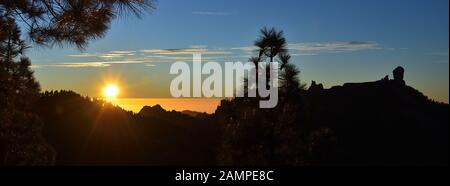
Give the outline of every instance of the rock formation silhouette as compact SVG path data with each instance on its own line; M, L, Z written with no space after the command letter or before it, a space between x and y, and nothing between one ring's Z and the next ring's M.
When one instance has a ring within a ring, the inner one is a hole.
M389 79L387 76L379 81L358 83L347 83L342 86L336 86L325 90L322 85L313 82L307 93L309 105L311 105L312 121L316 128L330 128L337 134L337 153L333 163L337 164L374 165L397 165L448 164L448 104L438 103L429 99L419 91L405 84L404 77L405 69L398 66L393 72L394 79Z

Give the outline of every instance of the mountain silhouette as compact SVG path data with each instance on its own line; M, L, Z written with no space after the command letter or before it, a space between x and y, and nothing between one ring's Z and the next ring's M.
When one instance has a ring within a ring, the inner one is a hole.
M408 165L415 164L448 164L448 114L449 108L447 104L438 103L429 99L419 91L405 84L403 79L404 70L401 66L394 70L394 79L384 78L378 81L361 83L347 83L342 86L336 86L325 90L322 85L313 82L307 92L308 101L311 106L312 122L317 127L324 127L332 129L336 133L338 141L335 163L352 164L366 164L381 165L404 164Z
M449 106L429 99L419 91L407 85L403 79L404 68L395 69L394 80L387 77L377 81L360 83L349 83L327 89L313 81L308 89L300 90L296 96L291 96L292 92L282 92L279 105L274 109L259 109L252 99L242 99L223 100L215 113L210 115L193 112L167 111L159 105L143 107L139 113L133 113L103 101L81 96L73 91L55 91L42 93L34 109L44 123L43 136L56 153L56 165L261 165L436 165L448 165L448 132Z
M431 100L417 90L407 85L404 80L405 68L397 67L393 72L393 80L387 76L378 81L357 83L349 83L327 89L313 81L308 89L302 89L296 92L286 91L281 88L279 105L275 108L267 110L257 108L254 100L245 98L238 98L231 100L223 100L215 115L225 128L221 147L220 162L225 165L325 165L448 165L448 132L449 108L448 104L440 103Z
M138 114L144 117L158 116L168 111L164 110L159 104L152 107L153 106L144 106Z
M180 113L182 113L189 116L194 117L205 117L209 114L202 112L198 112L189 110L185 110Z

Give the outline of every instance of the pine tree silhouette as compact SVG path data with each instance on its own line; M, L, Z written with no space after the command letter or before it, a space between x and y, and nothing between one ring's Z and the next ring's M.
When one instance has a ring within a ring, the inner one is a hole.
M45 143L41 133L42 127L42 123L37 115L32 112L33 105L39 97L40 87L34 78L33 73L30 69L30 61L24 57L16 60L23 52L26 47L24 43L20 38L20 31L15 23L13 19L0 19L1 26L0 49L0 106L0 164L7 165L47 165L53 163L55 153L49 145Z

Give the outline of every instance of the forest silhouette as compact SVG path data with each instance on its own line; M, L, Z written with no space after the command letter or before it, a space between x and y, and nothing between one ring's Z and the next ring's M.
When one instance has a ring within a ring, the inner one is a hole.
M22 28L16 22L23 21L32 43L48 46L70 44L82 49L87 46L88 41L103 37L112 19L122 14L131 13L138 16L154 9L154 2L138 0L54 1L37 0L32 3L25 0L1 0L0 5L0 165L220 165L243 166L247 165L268 166L351 165L448 165L448 135L449 105L431 100L416 89L407 85L403 79L408 77L403 67L394 68L392 80L388 76L378 81L359 83L349 83L327 89L313 81L308 88L300 79L298 67L292 64L283 32L274 28L262 28L260 35L255 41L256 55L250 58L250 62L276 61L280 63L279 103L275 109L258 109L259 98L236 98L223 100L214 114L168 111L159 106L146 106L138 113L127 111L103 100L85 97L68 90L41 92L40 87L30 68L31 62L23 53L29 47L21 37ZM245 90L256 86L249 85L245 78Z

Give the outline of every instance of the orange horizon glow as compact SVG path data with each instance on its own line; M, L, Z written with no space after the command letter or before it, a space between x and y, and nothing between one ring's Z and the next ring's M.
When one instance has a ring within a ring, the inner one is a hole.
M181 98L119 98L117 99L111 100L112 104L119 106L124 109L137 113L145 106L150 106L161 105L165 110L170 111L174 110L179 112L187 110L191 111L200 112L204 112L210 114L214 113L219 105L222 99L197 99L191 98L193 99Z

